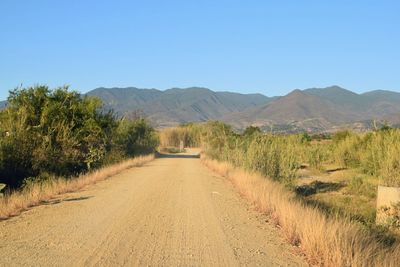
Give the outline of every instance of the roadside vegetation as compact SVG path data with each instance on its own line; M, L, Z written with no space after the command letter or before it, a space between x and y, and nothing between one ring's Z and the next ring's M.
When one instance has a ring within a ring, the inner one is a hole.
M400 186L400 130L387 127L363 134L344 131L331 135L321 135L311 136L307 134L285 135L264 134L256 127L250 127L241 134L235 133L229 126L219 122L210 122L189 127L183 126L173 129L166 130L164 140L173 140L179 136L171 137L176 132L184 132L189 136L192 129L196 129L191 137L196 140L195 146L201 146L206 157L206 164L231 179L242 193L259 207L261 211L268 213L283 230L289 241L301 249L313 263L326 266L394 266L400 256L398 229L398 221L394 221L393 225L375 226L377 185Z
M120 169L122 165L126 167L137 165L128 160L133 157L153 153L158 144L158 137L154 129L143 119L129 120L125 118L119 119L111 112L102 112L102 102L96 98L83 96L65 87L57 88L52 90L45 86L35 86L27 88L19 88L10 92L7 108L0 111L0 190L2 194L0 201L0 217L10 213L7 209L15 203L22 202L16 206L25 207L47 198L42 196L60 192L69 191L73 188L79 188L78 184L85 184L95 176L100 176L93 172L108 165L121 163L110 169ZM14 201L23 198L33 199L29 200ZM109 175L101 175L102 179ZM101 172L107 173L107 168Z
M159 131L160 145L161 148L179 148L181 140L185 147L195 147L200 146L201 139L201 135L203 128L201 124L196 124L190 123L188 124L183 124L179 127L171 128L164 128Z
M259 174L234 167L231 163L218 161L203 157L202 162L211 169L230 180L243 196L253 203L260 211L270 216L271 222L281 229L283 234L291 244L298 248L299 252L304 254L310 264L322 266L397 266L400 258L400 246L397 242L389 245L382 241L366 229L361 227L346 217L334 216L328 216L319 209L299 201L295 194L279 183Z

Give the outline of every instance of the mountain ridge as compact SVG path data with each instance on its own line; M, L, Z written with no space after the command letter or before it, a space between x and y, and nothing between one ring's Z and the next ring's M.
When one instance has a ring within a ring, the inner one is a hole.
M120 88L116 87L100 87L87 92L86 95L99 97L103 101L105 110L113 109L118 116L144 116L156 127L167 127L189 122L201 122L209 120L220 120L230 124L237 129L242 129L251 125L258 126L264 129L273 129L284 132L315 131L328 131L342 127L362 129L370 128L374 121L387 121L395 125L400 125L400 93L386 90L375 90L359 94L335 85L322 88L295 89L286 95L269 97L259 93L245 94L226 91L214 91L204 87L172 88L164 90L129 87ZM0 101L0 109L5 107L7 101Z
M383 120L389 118L392 122L400 112L400 93L384 90L376 90L359 94L335 85L323 88L296 89L284 96L268 97L261 94L243 94L226 91L216 92L204 87L173 88L163 91L155 89L139 89L134 87L122 88L98 88L89 92L88 95L94 95L103 99L107 108L112 108L120 114L124 114L135 109L142 110L147 117L156 127L165 127L187 122L198 122L210 120L220 120L230 124L239 129L252 125L259 126L264 129L273 127L289 131L325 131L336 128L341 125L351 125L356 123L359 129L361 124L368 128L371 120Z
M97 96L103 100L106 109L111 109L115 110L117 114L122 115L134 110L139 110L146 114L149 120L153 122L157 127L170 126L191 121L197 122L218 119L229 113L242 111L250 107L253 107L270 101L274 98L269 98L261 94L244 94L229 92L216 92L204 87L172 88L163 91L155 89L141 89L134 87L129 87L125 88L97 88L87 93L87 95Z
M357 128L360 128L360 123L370 128L370 120L384 120L393 121L400 113L400 93L389 91L379 90L358 94L338 86L332 86L324 88L313 88L302 90L297 89L282 97L266 105L235 114L231 114L222 119L238 128L246 127L247 124L260 126L266 128L272 125L279 125L289 131L328 131L342 125L351 128L357 123Z

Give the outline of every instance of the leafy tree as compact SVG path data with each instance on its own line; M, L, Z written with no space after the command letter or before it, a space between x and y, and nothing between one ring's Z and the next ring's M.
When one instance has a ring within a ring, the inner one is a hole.
M155 136L152 128L142 119L126 124L126 122L117 120L112 112L101 112L102 102L97 98L82 96L74 91L69 91L68 87L62 87L51 90L46 86L35 86L27 88L19 88L10 92L7 108L0 112L0 181L15 187L21 185L23 180L28 177L35 177L45 174L68 176L75 175L98 167L105 162L106 155L112 153L114 144L124 151L123 156L131 156L139 153L144 150L149 151L155 146ZM115 143L113 139L116 133L121 135Z
M125 156L132 156L144 153L148 153L154 151L154 149L158 144L158 140L155 132L153 128L148 125L144 119L133 121L126 119L122 119L119 124L116 130L113 142L115 149L121 153Z
M248 126L243 133L244 136L250 136L256 133L262 133L261 129L259 127L253 126Z

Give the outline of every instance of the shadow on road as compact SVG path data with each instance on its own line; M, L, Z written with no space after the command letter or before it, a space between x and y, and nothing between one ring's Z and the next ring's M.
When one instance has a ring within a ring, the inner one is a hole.
M157 153L157 158L200 158L200 154L196 154L192 155L188 154L178 154L180 153L174 154L169 154Z
M44 201L40 204L43 205L53 205L58 204L64 202L70 202L86 200L91 198L94 196L84 196L86 197L71 198L61 199L57 199L46 201Z

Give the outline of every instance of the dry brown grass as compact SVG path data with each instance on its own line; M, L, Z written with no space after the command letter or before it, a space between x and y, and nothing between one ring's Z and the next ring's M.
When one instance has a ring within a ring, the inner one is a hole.
M291 244L298 246L305 255L310 264L320 266L399 266L400 256L400 244L388 249L366 230L363 230L360 226L346 219L329 217L317 209L306 205L295 199L294 194L286 189L282 185L255 173L251 173L238 169L227 163L220 162L202 157L202 161L207 167L230 180L243 196L256 205L260 211L270 216L274 222L282 231Z
M195 147L200 146L201 141L200 140L201 133L202 129L200 124L188 126L183 127L179 127L165 128L158 131L160 143L160 147L179 147L182 140L185 147Z
M176 127L172 128L167 128L159 130L160 147L179 147L181 141L185 141L188 137L189 133L188 129L184 128L181 128Z
M72 179L58 178L53 179L49 182L34 184L26 188L21 191L17 191L0 198L0 219L5 219L19 214L30 207L38 205L43 202L51 199L60 194L77 191L87 186L106 179L121 172L122 171L134 167L138 167L154 159L154 155L150 155L146 156L142 156L127 160L120 163L105 167L95 171Z

